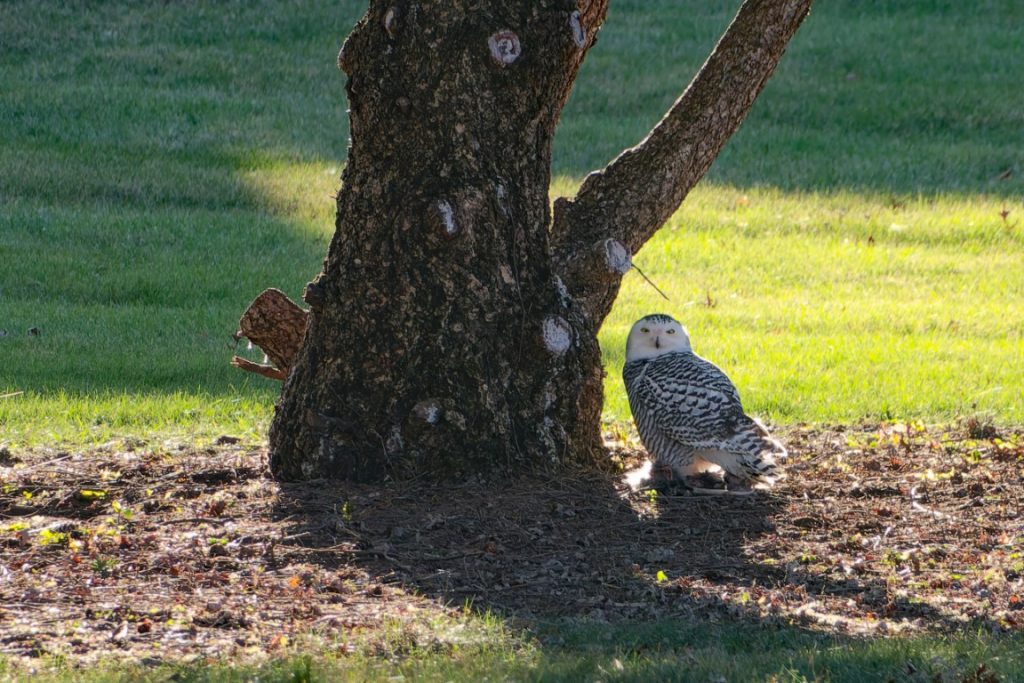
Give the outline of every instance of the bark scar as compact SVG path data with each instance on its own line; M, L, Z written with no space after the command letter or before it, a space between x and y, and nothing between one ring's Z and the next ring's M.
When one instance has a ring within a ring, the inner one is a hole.
M518 36L513 32L509 30L504 30L491 35L488 40L491 55L495 62L504 67L516 61L521 54L522 49Z

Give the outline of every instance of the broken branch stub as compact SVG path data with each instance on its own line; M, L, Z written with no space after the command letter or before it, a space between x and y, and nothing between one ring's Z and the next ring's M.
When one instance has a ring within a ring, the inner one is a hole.
M504 67L516 61L522 52L522 48L518 36L513 32L509 30L504 30L491 35L488 40L489 47L492 59L500 66Z
M230 362L232 366L256 374L272 379L283 381L287 378L287 374L273 365L256 363L244 358L237 356L233 356Z
M236 356L231 361L232 365L241 369L275 379L285 380L292 366L302 343L310 314L279 290L272 288L266 290L254 299L240 319L236 338L246 337L266 354L272 365L261 365Z
M573 341L572 329L569 323L562 317L553 315L545 318L542 324L542 337L545 347L549 352L557 357L565 354L569 349Z

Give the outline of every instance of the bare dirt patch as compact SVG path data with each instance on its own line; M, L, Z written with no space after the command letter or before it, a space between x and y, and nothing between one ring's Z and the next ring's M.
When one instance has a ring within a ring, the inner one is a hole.
M82 453L2 451L0 460L0 651L18 662L54 653L80 665L109 656L147 662L266 657L313 633L321 645L342 653L386 622L417 623L450 615L468 603L526 625L554 619L631 620L671 617L780 623L861 635L982 626L993 631L1024 629L1024 522L1020 508L1024 485L1024 433L1017 431L942 430L901 424L833 430L791 429L785 436L792 454L782 486L744 498L706 498L630 489L621 472L440 486L416 482L370 487L323 481L282 485L268 479L264 452L225 440L208 448L121 443ZM612 443L614 460L626 470L641 464L642 452Z

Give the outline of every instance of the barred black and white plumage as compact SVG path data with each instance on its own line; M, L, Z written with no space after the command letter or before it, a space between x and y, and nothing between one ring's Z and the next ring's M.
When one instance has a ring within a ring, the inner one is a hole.
M645 317L635 324L629 335L623 376L631 409L641 440L657 466L667 467L679 478L686 480L721 468L731 489L752 485L770 485L784 476L775 459L786 457L786 451L759 422L744 413L737 389L721 369L693 352L685 329L673 318L660 314Z

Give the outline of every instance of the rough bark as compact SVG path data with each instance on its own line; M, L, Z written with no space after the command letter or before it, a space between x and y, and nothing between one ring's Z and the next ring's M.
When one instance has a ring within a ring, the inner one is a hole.
M559 0L373 1L339 54L339 66L347 75L352 137L337 206L336 230L322 271L303 295L311 310L305 340L284 385L270 433L271 468L284 479L338 476L365 480L425 473L448 476L593 463L600 454L601 358L595 335L633 253L657 229L711 162L768 77L811 0L749 0L690 89L647 140L586 181L574 201L559 203L553 226L548 201L551 143L558 117L583 58L605 16L607 0Z

